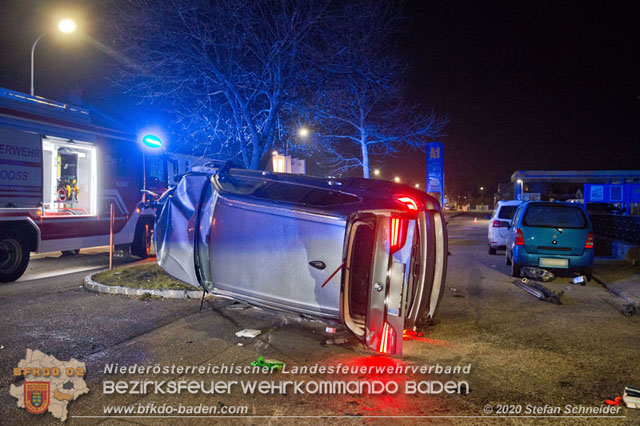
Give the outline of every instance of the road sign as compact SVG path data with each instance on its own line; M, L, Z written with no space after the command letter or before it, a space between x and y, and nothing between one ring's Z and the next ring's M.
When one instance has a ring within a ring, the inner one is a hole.
M426 192L438 199L438 200L442 206L444 203L444 177L443 154L443 143L438 142L427 143L427 173Z

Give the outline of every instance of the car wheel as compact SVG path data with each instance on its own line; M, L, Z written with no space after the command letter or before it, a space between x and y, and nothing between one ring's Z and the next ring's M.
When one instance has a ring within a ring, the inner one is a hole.
M517 264L512 260L511 263L511 276L513 277L520 278L521 274L521 266Z
M10 231L0 232L0 282L5 283L15 281L23 274L27 267L29 262L29 250L27 240L21 235L16 232Z
M495 255L496 253L496 249L495 249L490 246L489 245L488 253L491 255Z
M131 246L131 253L136 256L145 259L149 256L151 243L151 238L153 227L153 223L146 221L139 221L137 225L134 240Z

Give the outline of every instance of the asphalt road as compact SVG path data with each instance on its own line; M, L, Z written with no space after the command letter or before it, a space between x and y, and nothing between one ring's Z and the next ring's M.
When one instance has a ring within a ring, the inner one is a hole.
M569 278L559 278L546 285L555 292L564 291L562 306L541 302L514 286L502 254L490 257L486 247L486 219L473 224L473 216L461 216L449 220L450 253L447 286L436 324L422 331L424 335L404 341L403 358L382 357L366 350L352 337L338 328L338 337L348 337L346 345L327 345L326 323L237 304L219 297L208 300L202 313L198 313L199 302L182 300L148 300L92 293L80 287L85 271L45 278L37 278L65 262L91 268L103 253L91 260L43 259L47 266L35 261L22 282L0 286L0 346L0 407L2 424L59 424L50 414L32 415L16 407L15 400L8 392L13 370L28 348L38 349L64 360L74 357L87 364L87 383L91 392L70 403L68 424L201 424L216 420L227 422L316 424L320 415L324 422L361 424L373 422L368 416L400 416L394 420L410 423L425 422L424 415L436 424L640 424L639 412L622 408L618 418L534 418L522 417L528 407L602 407L605 399L621 395L625 385L640 386L640 319L624 317L615 309L619 301L594 282L585 287L571 285ZM158 380L253 381L375 380L399 383L401 391L393 395L343 394L339 395L297 394L289 389L286 395L250 395L235 389L231 394L199 395L134 394L106 395L102 392L105 380ZM246 365L260 357L281 359L291 367L308 365L373 367L471 365L470 374L416 373L323 375L307 373L293 374L181 374L137 375L105 374L105 364L191 366ZM249 415L268 417L191 419L147 417L78 417L104 415L103 407L113 405L144 406L180 403L184 405L247 406ZM406 394L404 386L414 380L432 381L463 380L470 384L469 394ZM235 331L250 327L263 331L256 339L235 337ZM501 406L521 407L517 417L495 418Z

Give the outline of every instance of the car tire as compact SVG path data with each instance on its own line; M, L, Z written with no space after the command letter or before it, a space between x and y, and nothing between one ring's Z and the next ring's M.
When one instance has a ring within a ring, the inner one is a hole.
M28 265L30 252L28 242L22 235L14 231L2 231L0 234L0 283L6 283L15 281L22 276Z
M146 260L150 253L151 239L153 229L153 224L151 221L143 220L139 220L137 224L135 233L134 240L131 246L131 252L132 254Z
M520 278L521 274L521 265L516 264L512 259L511 264L511 276L513 277Z
M488 253L491 255L495 255L496 253L496 249L495 249L490 246L489 245Z

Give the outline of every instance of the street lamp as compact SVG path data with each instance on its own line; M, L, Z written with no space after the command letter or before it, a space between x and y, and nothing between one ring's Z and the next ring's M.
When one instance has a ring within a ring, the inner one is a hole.
M517 179L516 183L520 185L520 193L519 193L517 198L518 200L522 200L523 198L523 190L524 192L523 184L523 180L521 179Z
M481 204L483 207L484 203L484 187L482 186L480 187L481 193Z
M307 127L303 126L297 130L297 134L299 138L304 139L308 138L309 134L310 136L310 131ZM288 143L289 137L287 137L284 141L284 156L286 157L288 154Z
M413 186L415 186L415 188L420 188L420 184L417 183Z
M375 176L379 176L380 174L380 170L378 169L374 169L374 174Z
M304 126L299 128L298 133L299 137L304 138L308 137L309 133L309 129Z
M395 178L394 176L394 182L399 183L400 183L400 177L396 176Z
M34 96L34 53L37 43L46 35L50 33L47 31L38 37L33 44L31 51L31 83L30 92L31 96ZM63 33L68 34L74 32L76 28L76 25L74 21L70 19L65 19L60 21L58 25L58 29Z

